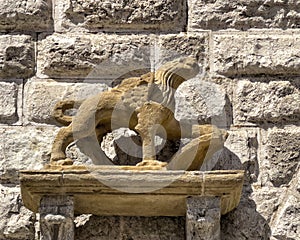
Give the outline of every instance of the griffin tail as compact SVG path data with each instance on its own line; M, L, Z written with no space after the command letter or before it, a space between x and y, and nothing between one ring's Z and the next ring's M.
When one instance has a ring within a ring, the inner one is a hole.
M67 126L72 122L72 118L74 117L65 114L65 111L69 109L76 108L77 108L81 105L82 101L68 100L63 100L58 102L57 102L54 108L52 115L57 121L58 122L66 126Z

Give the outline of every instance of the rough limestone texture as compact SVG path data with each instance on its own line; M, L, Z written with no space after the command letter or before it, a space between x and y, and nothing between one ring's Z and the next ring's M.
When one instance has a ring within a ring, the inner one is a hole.
M46 81L41 81L37 79L31 79L31 81L27 82L25 86L24 117L25 123L31 122L42 123L47 123L58 124L56 120L51 117L52 112L56 103L60 100L65 99L73 99L78 101L86 98L100 93L108 89L108 86L104 83L97 83L97 81L93 81L93 83L89 83L89 81L81 83L60 83L49 79ZM76 109L81 105L79 103L74 105Z
M115 165L135 165L142 161L142 138L133 131L126 128L121 128L107 134L101 144L102 149L108 157L112 160ZM174 154L179 148L181 141L167 141L157 135L155 138L155 147L157 160L167 162L169 162L171 158ZM67 154L70 158L75 160L75 164L79 164L81 163L88 164L92 163L91 160L87 159L87 156L81 153L78 148L73 146L67 150Z
M14 82L0 82L0 123L15 123L18 119L17 106L19 85Z
M4 78L8 79L27 78L33 75L35 70L35 56L34 43L32 37L28 35L0 35L0 79Z
M133 0L129 1L121 0L0 0L0 183L0 240L33 240L39 230L33 228L37 221L33 215L22 206L18 186L18 170L23 169L39 169L49 162L51 145L58 129L58 124L50 118L53 106L60 99L85 97L104 90L112 82L113 86L126 76L135 76L158 68L162 63L178 56L191 55L197 57L203 71L193 80L181 86L177 99L176 117L183 121L212 122L230 130L224 147L202 166L202 170L235 169L245 169L245 177L243 194L239 207L221 218L221 240L284 240L299 240L300 232L299 220L300 184L299 153L300 92L300 1L296 0ZM89 216L76 227L74 239L135 239L185 239L185 218L138 218ZM101 147L118 164L134 164L140 160L141 147L128 148L130 141L140 143L140 138L125 129L113 136L109 134ZM91 160L72 144L67 149L67 156L77 160L75 164L91 164ZM166 145L167 151L160 151L158 158L162 160L168 159L178 148L179 142ZM135 156L128 156L123 152L128 152ZM159 139L159 148L163 145Z
M299 188L299 127L289 126L282 129L275 127L265 130L255 127L241 128L233 128L225 144L225 148L210 163L214 169L245 169L245 182L243 192L240 203L237 209L222 217L221 224L222 239L270 239L274 240L283 239L288 236L291 239L296 239L300 232L299 223L299 204L300 199ZM236 229L234 232L229 229Z
M181 0L155 0L151 1L141 0L135 0L131 1L121 0L106 1L102 0L90 1L80 0L74 1L55 0L55 17L57 21L55 23L55 30L59 32L66 31L87 31L91 32L108 31L117 32L128 31L141 32L145 30L176 31L182 31L184 27L186 15L185 1Z
M279 187L281 188L267 186L269 187L262 187L258 185L254 185L256 190L251 193L250 197L253 201L257 203L256 207L256 211L268 222L271 222L275 215L277 214L274 214L277 210L279 207L284 205L284 202L281 200L285 197L287 190L285 187Z
M155 50L154 54L155 66L156 70L159 66L159 64L157 64L157 60L161 60L164 62L172 60L179 57L192 56L196 58L203 69L203 71L206 71L208 67L207 62L208 54L209 36L207 32L200 32L196 33L186 33L172 34L160 35L159 38L155 39L155 46L154 50ZM199 75L203 74L200 70Z
M222 127L230 125L230 112L225 111L227 110L226 94L223 88L216 84L206 81L202 81L201 82L199 78L195 78L183 84L179 87L175 97L176 103L175 116L178 121L185 122L190 122L194 124L201 123L199 124L210 123Z
M21 127L18 126L14 127L0 127L0 138L5 140L0 142L0 152L2 153L0 157L0 181L18 182L18 171L22 169L41 169L49 161L50 157L51 144L56 133L57 128L48 126L49 127Z
M61 195L63 196L49 196L43 196L40 201L39 208L39 223L42 237L40 239L47 240L57 239L64 240L74 240L74 200L73 196Z
M128 35L118 36L114 34L108 35L104 34L94 35L90 34L82 35L72 35L54 34L44 38L41 37L38 42L38 55L37 59L38 69L38 75L59 78L99 78L99 76L105 79L110 78L115 79L130 71L140 69L150 68L150 45L151 40L149 36L145 35Z
M279 202L280 202L278 210L278 214L274 214L274 215L271 221L271 225L273 230L273 239L285 239L283 238L292 239L298 239L300 232L300 193L299 189L300 183L299 178L300 180L300 170L298 167L298 172L290 183L286 189Z
M245 170L245 180L243 188L243 192L240 203L237 209L226 215L221 218L221 233L222 239L230 240L235 239L269 239L270 233L270 227L268 223L276 210L276 203L274 207L270 204L268 213L263 206L268 202L277 202L282 191L275 189L266 188L262 190L252 190L252 184L256 184L259 174L259 161L258 156L259 148L258 144L259 128L249 127L247 128L231 128L228 139L225 143L225 148L208 163L207 170L228 169L241 169ZM264 194L267 196L265 200L260 202L261 198L257 197L257 201L253 201L252 192L258 194ZM259 211L262 207L264 211ZM267 214L271 215L267 219ZM236 229L233 232L232 229Z
M99 34L95 35L91 34L75 34L71 33L67 37L63 34L56 34L46 37L40 37L38 44L38 55L37 60L39 77L70 78L93 78L116 79L131 71L137 71L146 70L142 73L149 72L151 68L155 69L159 68L161 64L179 57L186 56L191 56L196 57L202 66L207 68L208 40L208 33L195 33L189 34L181 33L177 35L171 34L161 35L157 37L153 35L146 35L142 34L132 35Z
M224 145L223 149L220 153L215 155L213 159L206 164L206 170L228 169L241 169L245 170L245 181L247 184L251 183L256 182L259 174L258 149L258 144L259 128L253 128L249 127L241 129L237 128L231 128L229 132L229 136Z
M291 0L251 0L253 1L245 0L218 0L214 1L204 0L188 0L189 10L188 14L189 18L188 29L193 31L200 29L219 30L231 28L242 30L246 30L252 28L282 28L280 29L296 28L300 28L300 5L299 1Z
M300 205L299 201L300 199L299 190L294 197L293 192L290 192L289 196L286 196L285 202L281 203L285 206L281 209L280 209L278 218L274 221L276 225L272 228L274 229L273 234L274 239L280 239L284 238L291 239L297 239L299 238L300 228Z
M52 25L52 0L2 0L0 8L0 32L14 31L18 31L39 32L50 30L53 28Z
M187 204L186 223L186 240L219 240L221 236L220 235L220 220L221 216L220 211L220 198L216 197L191 197L186 200Z
M0 239L3 240L25 240L23 239L29 240L33 240L35 235L34 223L35 219L35 214L34 214L26 208L24 207L22 203L20 189L18 185L6 184L0 184L0 190L1 194L0 203Z
M300 135L300 127L287 127L283 129L281 128L274 128L263 131L262 136L263 145L262 148L261 177L263 186L269 182L274 186L279 187L289 185L290 182L295 175L299 167L300 155L299 149Z
M142 239L157 240L169 240L167 239L181 240L185 238L185 217L166 217L162 218L158 217L110 217L92 216L88 216L86 220L76 227L75 232L75 239L82 240L88 239L91 240L105 239L109 240L116 239L116 240L123 239L127 239L138 240Z
M252 32L242 32L234 34L214 34L213 41L214 47L212 51L212 72L227 76L254 75L259 75L263 74L270 75L277 75L281 74L286 75L300 75L300 60L299 56L300 52L300 35L294 32L284 35L266 32L259 33L254 31Z
M299 122L300 116L300 92L299 88L288 81L272 81L268 83L264 83L249 79L251 80L239 80L234 91L234 106L233 111L234 123L238 125L269 123L295 123Z
M248 186L244 186L244 192L241 198L240 204L237 209L229 213L221 219L221 232L222 240L230 240L237 239L250 240L258 239L269 240L271 235L271 228L268 221L265 218L257 209L259 205L264 203L255 202L252 198L251 194L252 190ZM270 191L268 188L268 192Z

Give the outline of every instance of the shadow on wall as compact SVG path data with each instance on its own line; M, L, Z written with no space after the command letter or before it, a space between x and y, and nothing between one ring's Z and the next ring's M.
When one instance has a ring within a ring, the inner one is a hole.
M241 169L245 170L245 179L241 199L238 208L223 216L221 220L221 240L233 240L237 239L240 240L247 239L252 240L256 239L265 240L270 239L271 234L271 230L266 219L258 212L256 210L257 206L255 202L251 199L252 188L251 184L256 181L255 180L259 173L257 169L252 165L258 164L256 159L256 163L252 164L248 162L243 164L237 155L236 155L228 149L224 148L218 158L219 159L215 166L212 170L218 170Z
M96 216L79 216L76 230L76 239L100 239L130 239L134 240L141 239L154 239L152 240L168 239L183 240L185 235L185 217L122 217L114 216L110 217ZM270 239L271 230L266 219L258 212L256 203L251 199L252 189L252 185L255 181L259 173L256 166L257 162L251 164L250 161L242 163L238 156L228 149L224 147L219 153L214 156L218 157L214 170L244 169L246 174L241 200L238 208L221 217L221 240L241 240L245 239L254 240L258 239L265 240ZM140 160L139 158L133 158L118 149L116 159L118 159L116 164L134 164ZM129 137L121 136L121 140L127 142ZM171 149L176 145L171 145L172 147L166 150L166 153L170 153ZM138 143L141 139L135 139ZM255 145L255 142L250 143Z

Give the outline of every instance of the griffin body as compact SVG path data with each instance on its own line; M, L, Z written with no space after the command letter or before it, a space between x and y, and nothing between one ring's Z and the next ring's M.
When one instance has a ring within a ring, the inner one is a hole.
M196 76L199 71L199 67L195 59L191 58L182 58L167 63L162 66L154 73L151 72L139 77L129 78L124 80L117 86L108 91L96 95L81 102L75 117L64 115L66 109L72 108L76 105L76 101L68 100L62 101L57 103L53 115L59 122L67 126L60 129L54 141L51 156L51 165L61 165L72 164L72 160L67 158L65 152L68 145L76 140L80 150L90 157L95 164L112 164L111 160L103 152L99 145L106 134L121 127L126 127L136 132L142 138L143 160L137 166L147 166L153 169L160 169L166 166L167 163L156 161L155 156L155 149L154 136L159 135L169 140L177 140L183 137L194 138L191 142L174 155L172 161L167 167L171 169L194 170L200 167L208 151L209 146L214 142L214 149L217 150L222 146L227 135L226 131L218 129L211 125L194 125L182 127L178 121L174 118L174 94L179 85L185 81Z

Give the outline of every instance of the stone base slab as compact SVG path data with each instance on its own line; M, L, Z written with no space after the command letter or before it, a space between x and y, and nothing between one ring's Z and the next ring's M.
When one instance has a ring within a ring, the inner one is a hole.
M239 203L243 184L244 172L240 170L212 171L205 172L197 171L182 171L136 170L123 170L122 167L114 166L109 167L99 166L66 166L51 169L39 170L31 170L21 171L20 176L22 197L25 206L34 212L38 212L41 199L44 196L53 196L63 195L72 196L74 200L74 210L75 214L115 215L130 216L185 216L186 212L186 201L187 197L202 196L220 197L221 201L221 214L225 214L237 207Z

